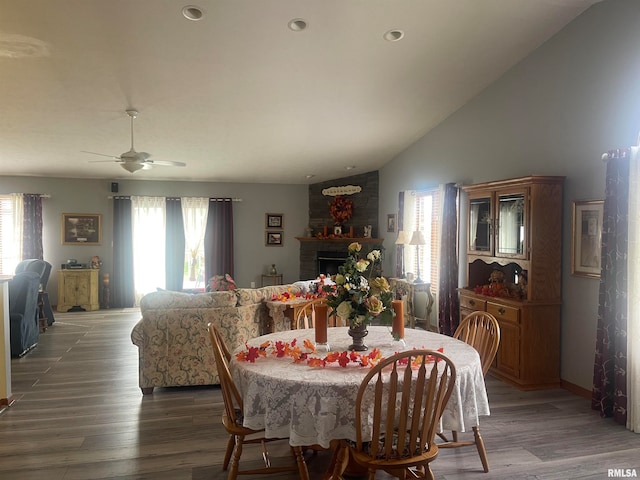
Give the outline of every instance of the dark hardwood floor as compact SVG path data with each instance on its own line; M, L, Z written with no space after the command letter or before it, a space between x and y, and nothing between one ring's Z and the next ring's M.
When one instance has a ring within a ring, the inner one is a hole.
M227 478L221 467L227 436L221 425L222 398L218 387L201 387L157 389L152 396L143 397L137 385L137 349L130 341L130 332L140 313L134 309L57 314L55 324L41 335L39 345L25 357L12 360L15 403L0 414L0 480L87 480L91 479L220 480ZM522 392L489 377L487 383L492 415L482 419L481 429L487 448L491 472L484 474L474 447L442 451L432 467L437 479L449 480L548 479L607 479L609 469L632 468L640 476L640 437L589 410L589 401L563 390ZM312 479L318 479L327 466L329 454L310 455L308 463ZM275 452L286 457L288 451L285 444ZM296 475L283 475L270 478L295 479ZM391 478L379 472L377 479ZM253 452L245 450L243 457Z

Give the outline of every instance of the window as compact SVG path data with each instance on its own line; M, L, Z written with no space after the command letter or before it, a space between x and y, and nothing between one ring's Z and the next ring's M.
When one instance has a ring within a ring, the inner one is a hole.
M417 276L418 271L422 280L427 283L431 283L431 291L437 291L438 272L439 228L440 202L440 189L434 189L423 191L405 191L405 203L403 227L410 239L414 231L422 231L426 244L418 246L410 245L404 245L404 257L405 271L410 272Z
M159 288L165 288L165 217L166 209L164 197L132 197L132 224L135 302L137 306L142 296Z
M0 274L13 274L18 263L21 259L22 251L22 194L11 194L9 195L0 195Z

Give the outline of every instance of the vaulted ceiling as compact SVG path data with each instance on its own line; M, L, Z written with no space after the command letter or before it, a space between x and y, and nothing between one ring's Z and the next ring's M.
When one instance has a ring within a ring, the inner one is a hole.
M171 0L0 0L0 174L116 179L127 178L225 182L312 183L378 169L459 108L598 0L190 0L193 4ZM134 125L136 151L150 152L152 160L185 162L187 167L160 166L130 174L111 158L85 152L94 152L116 157L131 148L128 108L139 112Z

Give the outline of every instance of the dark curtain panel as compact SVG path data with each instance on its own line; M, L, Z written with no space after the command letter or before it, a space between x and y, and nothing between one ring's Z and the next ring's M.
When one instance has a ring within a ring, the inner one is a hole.
M165 199L166 205L166 248L165 252L166 284L166 290L182 291L183 287L185 252L185 236L181 202L181 198L168 198Z
M607 164L602 239L602 252L596 344L592 398L592 408L599 411L602 416L613 416L617 423L626 425L627 409L626 369L627 363L627 271L629 176L630 154L629 150L616 150L609 153Z
M205 235L205 276L206 280L215 275L221 275L228 274L234 277L233 224L233 212L232 199L228 198L221 199L211 198L209 201L209 207Z
M404 274L404 245L396 245L396 259L395 278L403 278ZM399 192L399 204L397 224L398 228L398 233L404 229L404 192Z
M124 308L133 307L135 302L134 287L133 260L132 215L132 209L130 197L114 197L113 220L113 272L110 284L110 307L114 308Z
M42 231L43 227L42 216L42 199L40 194L23 194L23 236L22 259L38 259L43 260L43 252Z
M458 189L454 183L445 184L443 208L443 218L440 253L440 276L438 298L439 305L438 320L440 334L452 336L459 323L458 273L457 222L457 203Z

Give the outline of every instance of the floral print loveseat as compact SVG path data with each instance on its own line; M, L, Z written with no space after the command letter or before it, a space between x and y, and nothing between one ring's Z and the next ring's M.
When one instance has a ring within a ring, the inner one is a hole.
M235 290L192 294L169 291L158 291L145 295L140 302L142 318L134 327L131 334L132 343L138 347L139 359L139 385L143 394L151 394L156 387L220 384L206 325L211 322L219 329L228 347L232 351L249 339L257 337L267 332L270 320L265 301L270 300L273 294L279 294L288 290L294 293L301 287L292 284L251 289L240 288ZM274 330L283 329L284 325L275 325Z

